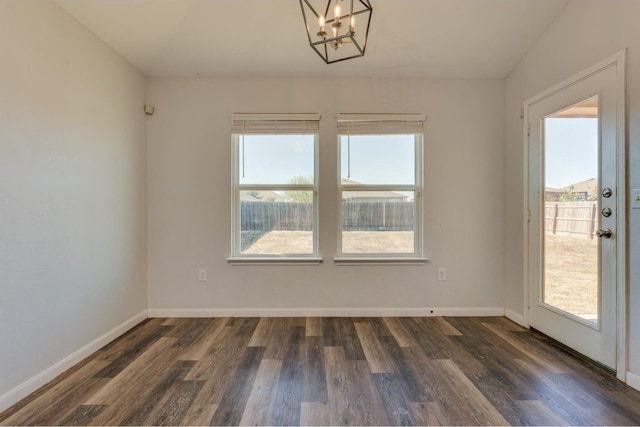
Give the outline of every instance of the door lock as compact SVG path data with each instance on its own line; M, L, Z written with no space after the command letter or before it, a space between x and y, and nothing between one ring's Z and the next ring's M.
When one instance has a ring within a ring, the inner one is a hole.
M595 232L596 236L600 238L607 238L607 239L611 237L613 233L612 232L609 228L604 228L606 229L600 229Z

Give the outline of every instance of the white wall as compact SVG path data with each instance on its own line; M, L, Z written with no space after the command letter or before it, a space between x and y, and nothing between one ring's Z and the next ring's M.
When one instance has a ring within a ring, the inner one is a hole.
M505 173L505 290L506 308L523 315L522 257L523 239L522 217L523 209L523 154L522 121L518 115L525 100L623 49L628 47L627 66L628 126L628 188L640 188L640 34L638 30L638 17L640 13L640 3L636 0L582 0L571 2L506 80L506 100L505 104L506 126ZM640 262L640 210L628 210L629 274L629 353L630 371L640 375Z
M145 117L142 108L146 95L146 78L51 2L1 1L0 6L0 340L0 410L47 377L33 378L146 309Z
M503 173L504 89L502 81L428 80L266 79L149 79L148 98L157 111L148 121L148 300L150 313L172 309L202 309L201 314L228 309L252 310L297 309L298 313L327 313L311 309L360 309L368 314L395 308L499 308L503 307ZM319 266L230 266L225 259L230 255L231 215L231 146L229 112L321 113L320 165L320 251L325 261ZM432 261L424 266L336 266L332 261L337 243L336 139L335 118L337 112L372 112L376 113L421 112L428 114L425 139L425 182L426 254ZM207 267L210 281L203 283L197 281L197 268ZM437 267L447 267L448 281L436 282Z
M506 92L503 81L326 79L150 79L148 100L156 106L156 114L146 121L149 146L145 146L145 77L51 2L0 2L0 188L0 341L0 407L27 390L28 380L147 309L200 309L204 311L291 309L313 313L313 309L359 309L363 312L418 308L451 309L455 312L487 312L505 307L517 315L523 315L522 262L522 122L518 114L525 99L627 46L628 50L629 138L629 188L640 188L640 44L636 24L640 3L635 0L572 1L506 80ZM322 112L320 249L325 261L319 266L228 266L230 242L230 112ZM425 253L432 261L423 266L335 266L331 260L336 248L337 209L335 116L336 112L423 112L428 115L425 143ZM640 373L640 262L640 210L629 211L629 241L630 371ZM197 268L208 268L209 282L197 282ZM448 281L436 282L437 267L447 267ZM149 213L145 203L145 174Z

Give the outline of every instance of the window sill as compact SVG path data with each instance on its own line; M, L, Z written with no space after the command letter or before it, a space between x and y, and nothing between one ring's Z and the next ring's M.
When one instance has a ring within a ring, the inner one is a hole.
M272 257L267 256L265 257L231 257L227 258L227 262L232 265L318 265L324 260L320 257L285 257L287 256L279 257L276 256Z
M338 257L333 257L334 264L347 266L352 265L423 265L429 261L429 259L425 257L355 257L342 256Z

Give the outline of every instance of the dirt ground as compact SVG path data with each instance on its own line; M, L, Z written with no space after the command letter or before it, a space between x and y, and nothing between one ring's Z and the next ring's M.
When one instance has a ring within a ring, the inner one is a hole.
M308 231L279 231L275 230L266 233L260 237L247 247L243 252L245 254L289 254L293 253L300 254L313 254L312 232Z
M343 253L414 253L414 233L411 231L381 231L377 232L361 231L352 231L348 232L343 232Z
M414 249L413 232L407 231L353 231L344 233L343 246L343 252L348 253L413 253ZM271 231L258 239L244 250L244 254L255 254L312 253L312 234L308 231Z
M545 281L546 287L545 302L568 312L590 319L595 319L597 315L598 282L597 267L598 254L597 249L598 240L581 237L554 235L545 235Z

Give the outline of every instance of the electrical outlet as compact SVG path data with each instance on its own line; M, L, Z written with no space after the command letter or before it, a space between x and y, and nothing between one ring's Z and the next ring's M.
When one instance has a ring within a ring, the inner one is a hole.
M201 282L206 282L207 280L207 272L206 268L200 268L198 271L198 280Z
M444 268L439 268L438 271L438 281L445 281L446 279L446 269Z
M640 189L633 189L631 195L631 205L632 209L640 209Z

